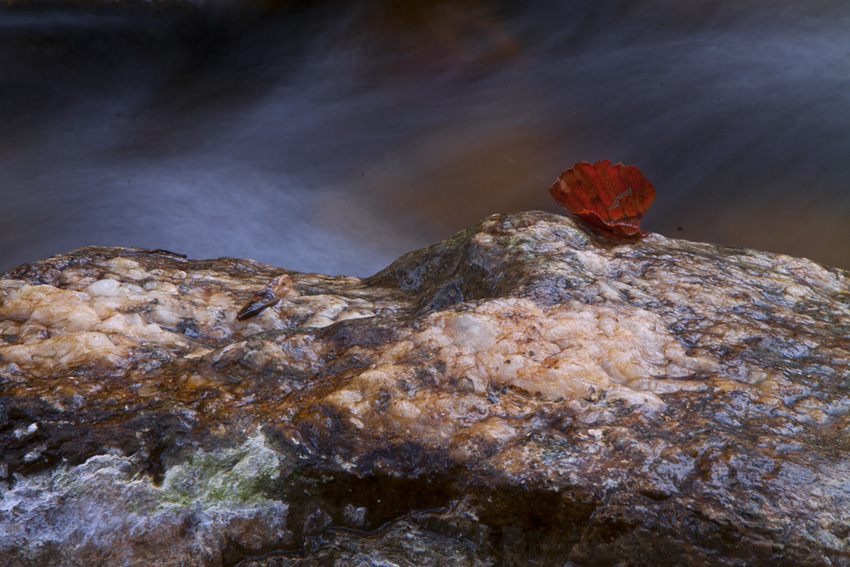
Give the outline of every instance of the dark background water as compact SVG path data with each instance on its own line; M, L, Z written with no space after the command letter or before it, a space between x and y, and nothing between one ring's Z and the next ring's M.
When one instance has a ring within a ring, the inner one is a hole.
M623 0L498 2L489 0L384 2L364 2L77 4L23 2L0 5L0 270L88 244L165 248L195 257L245 256L296 270L368 275L406 251L428 245L493 213L535 209L560 211L546 191L559 172L578 161L604 159L637 165L656 187L657 199L644 221L645 228L670 236L739 245L803 256L850 269L850 3L842 1Z

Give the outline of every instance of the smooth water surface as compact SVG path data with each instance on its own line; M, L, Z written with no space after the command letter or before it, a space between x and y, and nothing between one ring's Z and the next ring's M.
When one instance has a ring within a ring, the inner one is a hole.
M368 276L404 252L432 243L493 213L537 209L560 212L547 190L560 172L577 161L604 159L637 165L656 187L657 198L644 223L646 229L675 237L745 246L802 256L850 269L850 3L836 1L616 0L499 2L485 0L384 2L332 2L168 4L0 4L0 270L88 244L165 248L194 257L244 256L296 270Z

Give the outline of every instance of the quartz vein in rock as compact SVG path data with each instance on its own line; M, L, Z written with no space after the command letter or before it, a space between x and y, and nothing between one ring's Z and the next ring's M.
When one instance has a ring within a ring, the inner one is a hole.
M377 275L364 279L296 273L242 259L190 260L165 252L91 247L19 267L0 279L0 444L5 485L0 513L0 550L19 564L115 564L144 557L153 564L217 565L313 565L337 557L438 564L668 565L850 565L850 423L850 281L846 273L792 257L649 236L637 242L609 241L572 220L542 213L492 216L443 242L404 256ZM45 518L66 518L97 504L106 518L69 527ZM170 559L147 556L144 541L168 540ZM114 531L134 534L136 544L118 544ZM409 533L415 546L401 544L400 533Z

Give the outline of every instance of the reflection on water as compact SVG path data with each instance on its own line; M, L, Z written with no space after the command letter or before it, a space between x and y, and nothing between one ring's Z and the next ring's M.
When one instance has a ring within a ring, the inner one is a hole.
M530 209L559 210L546 191L560 171L581 160L609 159L639 166L656 187L657 198L643 225L665 235L770 249L850 269L850 83L850 6L843 2L695 0L686 4L662 0L398 2L387 0L356 4L329 1L206 5L173 4L0 5L0 192L0 269L88 244L168 248L194 257L245 256L297 270L367 275L406 251L427 245L492 213Z

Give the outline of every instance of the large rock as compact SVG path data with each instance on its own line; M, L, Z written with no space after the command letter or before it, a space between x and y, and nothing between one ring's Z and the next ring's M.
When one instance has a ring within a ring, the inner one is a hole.
M0 279L0 477L0 555L7 565L219 565L266 566L347 565L850 565L850 281L849 274L797 258L650 236L636 242L610 241L567 218L535 212L493 216L433 247L408 254L367 280L296 273L242 259L188 260L166 251L90 247L23 266Z

